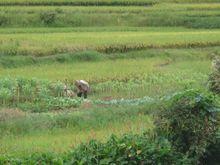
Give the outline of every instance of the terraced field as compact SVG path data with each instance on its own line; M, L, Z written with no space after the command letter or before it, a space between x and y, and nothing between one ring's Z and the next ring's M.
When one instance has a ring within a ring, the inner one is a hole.
M72 53L85 50L95 50L99 52L111 53L118 52L126 52L132 50L138 50L150 48L177 48L198 47L219 46L220 30L214 30L211 31L207 30L191 31L183 32L172 32L172 28L171 31L159 32L143 31L129 32L131 31L121 32L101 32L103 31L95 32L79 32L57 33L48 33L44 34L36 33L38 34L32 33L4 34L0 34L0 41L1 43L0 50L3 54L8 55L25 55L44 56L57 54L62 53ZM30 37L26 38L27 34Z

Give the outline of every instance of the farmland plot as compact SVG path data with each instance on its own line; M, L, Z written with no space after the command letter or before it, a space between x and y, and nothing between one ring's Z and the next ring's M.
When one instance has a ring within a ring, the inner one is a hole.
M159 1L145 0L105 0L101 1L93 0L32 0L9 0L0 2L0 126L0 164L102 164L119 164L133 162L137 164L174 164L178 162L182 164L195 164L204 159L206 163L210 157L206 152L213 153L211 159L217 162L218 148L219 139L217 131L218 125L217 113L220 100L219 94L210 93L210 75L213 71L212 60L220 56L220 26L219 17L220 5L218 0L184 0L165 0ZM64 86L76 93L77 91L73 81L78 79L83 79L89 82L91 89L88 95L88 99L79 98L74 95L70 97L65 93ZM183 130L196 142L188 151L182 147L175 148L180 142L171 138ZM189 112L187 117L183 120L180 114L184 111ZM172 117L163 118L164 112L173 113ZM168 125L167 129L163 124L164 120ZM187 155L195 151L196 154ZM207 141L207 136L212 141ZM201 156L205 154L208 158ZM178 130L173 127L178 126Z

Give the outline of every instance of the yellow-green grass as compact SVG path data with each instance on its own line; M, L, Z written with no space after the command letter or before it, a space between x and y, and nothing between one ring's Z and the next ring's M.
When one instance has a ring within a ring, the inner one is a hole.
M193 30L195 31L190 31L174 32L170 31L162 32L145 32L141 31L131 32L130 31L124 32L81 32L59 33L39 33L35 34L31 33L20 34L0 34L0 50L1 54L10 55L20 54L23 55L33 55L40 56L51 55L59 53L67 53L79 51L84 50L95 50L107 52L124 51L139 49L152 48L161 48L165 47L169 48L190 47L201 47L216 46L220 45L220 30L198 30L200 31Z
M129 59L123 59L121 60L114 61L108 60L109 61L88 62L84 62L65 64L60 64L56 63L51 65L29 66L17 68L7 69L0 69L0 76L23 76L29 78L34 77L42 79L59 80L64 80L65 78L72 79L70 78L77 79L81 78L90 81L97 79L97 82L115 77L122 78L126 77L131 74L151 72L154 68L154 65L164 62L160 59L147 59L143 60L141 59L137 60Z
M101 82L106 80L110 80L116 78L123 80L127 77L132 77L128 75L138 75L156 72L174 72L180 71L179 66L186 70L196 69L196 71L203 70L206 74L209 70L210 60L202 61L199 60L178 62L177 63L173 62L169 63L167 59L155 58L151 58L149 59L127 59L111 60L92 62L84 62L68 63L60 64L58 63L32 66L28 66L16 68L1 68L0 73L1 77L8 76L12 77L21 76L28 78L35 77L40 79L59 80L64 80L65 78L72 79L80 79L78 78L86 79L91 82ZM203 66L200 69L199 65ZM178 68L174 69L177 65ZM168 62L167 66L165 64ZM186 65L191 65L190 67Z
M9 136L0 138L0 154L4 154L14 156L16 157L28 155L32 153L41 152L39 153L50 152L61 153L70 149L78 145L82 142L87 142L92 139L95 139L103 141L107 139L113 134L120 136L126 133L142 133L147 130L153 129L153 124L151 118L152 117L140 115L132 119L128 119L123 122L117 123L110 123L109 126L98 129L93 129L85 131L77 131L66 129L59 130L54 132L33 134L22 136Z

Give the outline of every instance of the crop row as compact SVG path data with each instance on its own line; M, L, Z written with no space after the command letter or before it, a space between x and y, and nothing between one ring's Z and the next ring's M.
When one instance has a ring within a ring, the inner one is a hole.
M43 111L52 109L56 110L57 109L61 109L65 108L76 107L80 104L80 100L74 99L75 100L70 99L67 97L65 97L66 95L64 88L65 83L58 82L54 83L44 80L45 81L34 79L34 78L29 80L22 78L13 79L7 78L5 78L0 80L0 104L5 107L19 107L24 110L41 111ZM71 88L71 86L68 87Z
M78 107L81 104L82 100L78 99L68 95L64 88L65 83L59 81L57 82L45 81L47 80L32 79L16 78L18 79L6 78L2 78L0 81L0 104L4 107L18 107L23 110L28 110L37 112L70 108ZM114 79L103 82L92 84L92 87L90 95L95 95L97 96L104 93L113 96L117 93L122 91L130 98L137 97L136 92L141 91L138 96L146 96L146 94L155 95L160 88L165 88L166 84L177 84L180 86L187 88L198 86L197 82L202 81L208 77L203 74L195 73L195 75L191 75L191 79L181 78L185 74L180 72L177 76L173 74L167 74L155 73L143 75L131 75L125 79L121 79L115 80ZM136 105L141 103L152 102L151 98L146 97L139 99L116 99L111 98L110 100L93 100L93 103L98 104L107 104L111 105L124 104ZM70 85L67 84L69 90L75 91L74 86L70 84ZM161 90L160 93L161 94L163 90ZM157 90L154 89L157 87Z

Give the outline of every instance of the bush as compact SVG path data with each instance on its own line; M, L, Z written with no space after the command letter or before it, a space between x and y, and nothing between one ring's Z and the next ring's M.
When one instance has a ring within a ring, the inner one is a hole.
M113 136L105 143L101 143L97 141L90 141L89 144L83 144L76 149L70 153L68 162L72 164L152 164L172 164L190 163L189 159L185 158L180 154L172 149L170 143L165 139L153 139L155 140L149 138L144 135L126 135L121 138L116 138L118 137Z
M202 162L207 165L219 165L220 161L220 156L219 158L220 152L220 131L219 134L216 139L216 141L215 141L208 146L204 157L201 159L201 163Z
M213 71L210 75L209 78L208 82L209 80L209 87L211 91L217 94L220 94L220 58L218 58L216 57L213 61Z
M51 12L47 11L49 12L44 12L40 14L40 18L43 23L47 25L53 24L55 21L56 17L56 13L55 12Z
M195 163L198 163L199 158L200 158L204 155L207 146L215 140L215 136L217 131L217 118L216 111L219 111L216 107L213 95L202 93L196 90L189 90L184 92L176 94L169 100L168 105L160 114L158 119L157 126L157 132L166 136L172 144L176 150L180 152L189 156L194 159Z
M2 15L0 15L0 26L2 26L7 25L8 21L8 18L6 16Z

